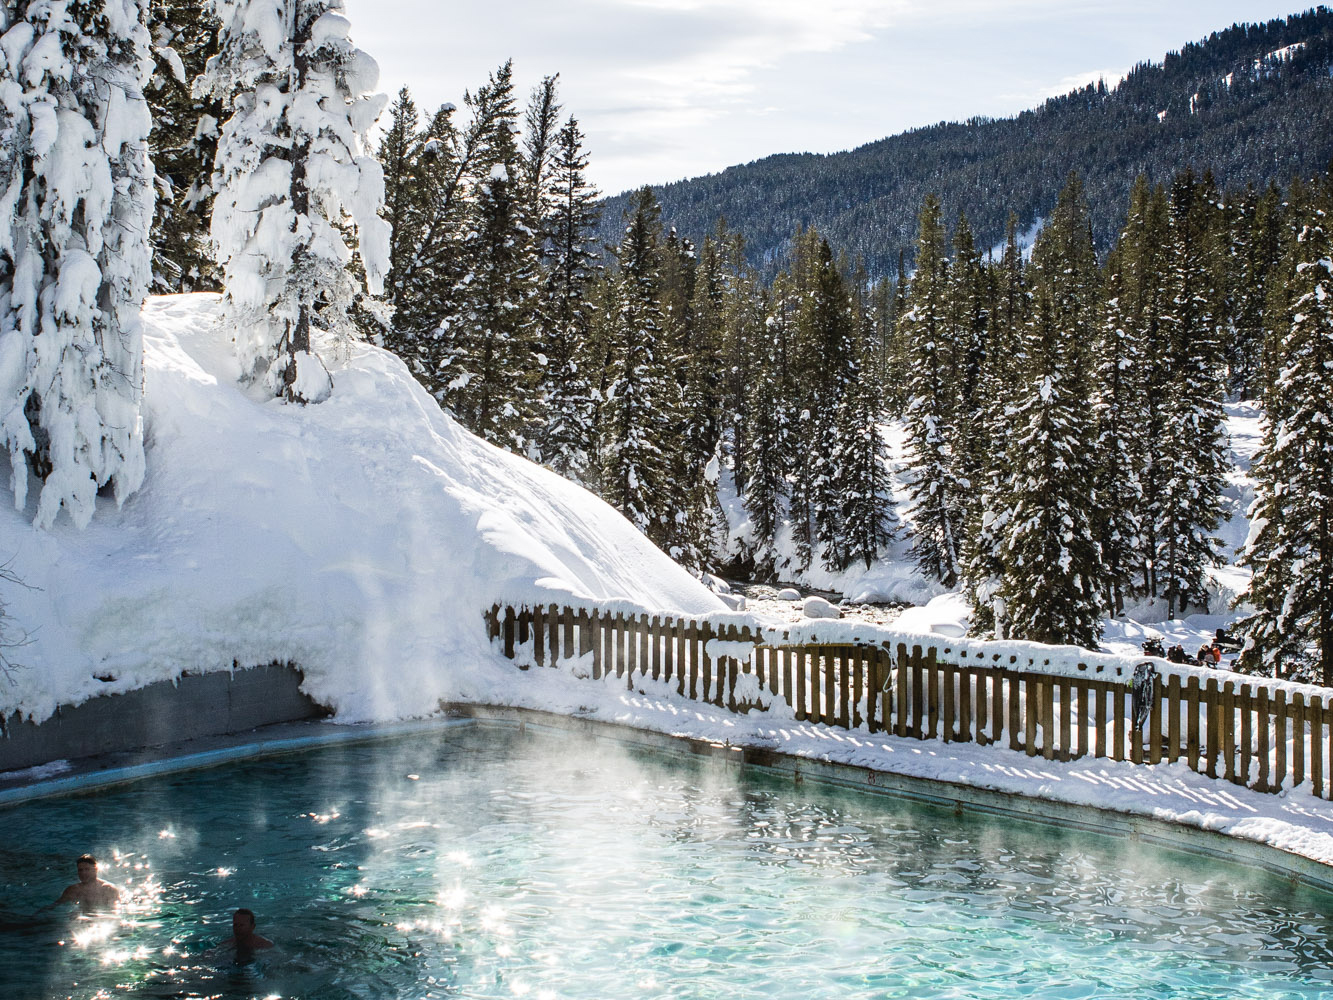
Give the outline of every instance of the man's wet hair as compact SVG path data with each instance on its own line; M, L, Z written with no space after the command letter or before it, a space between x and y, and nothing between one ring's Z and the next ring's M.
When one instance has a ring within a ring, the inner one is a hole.
M92 864L96 866L98 863L97 859L92 854L86 853L79 856L76 861L76 865L86 863Z
M251 924L254 925L257 921L254 912L247 908L240 908L235 911L234 915L243 915L248 917Z

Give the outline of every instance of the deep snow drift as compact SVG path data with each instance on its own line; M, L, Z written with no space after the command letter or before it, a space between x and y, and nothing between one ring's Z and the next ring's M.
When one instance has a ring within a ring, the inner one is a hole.
M148 472L143 488L120 509L103 497L91 526L79 532L64 515L50 532L31 527L34 509L0 511L0 560L32 590L1 583L10 612L32 641L10 655L21 666L0 679L0 710L45 719L57 706L193 672L289 660L302 666L309 693L348 721L419 716L435 711L440 699L464 699L490 691L499 667L486 639L482 613L493 603L624 600L657 610L703 613L723 609L717 598L653 546L609 506L552 473L479 441L443 413L394 355L368 345L321 345L336 387L327 403L303 407L245 395L229 335L217 324L217 295L151 298L145 311L145 413Z

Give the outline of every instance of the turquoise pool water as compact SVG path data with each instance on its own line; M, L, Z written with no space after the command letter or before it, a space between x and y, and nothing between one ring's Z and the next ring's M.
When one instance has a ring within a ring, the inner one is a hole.
M1056 828L955 816L949 811L738 771L715 762L549 732L470 727L251 761L2 810L0 996L25 1000L59 997L384 998L932 998L1321 997L1333 994L1333 898L1247 869ZM113 920L15 921L52 900L74 876L72 858L88 849L106 858L102 874L129 888L129 902ZM255 966L238 968L212 949L230 934L230 912L243 905L259 913L259 930L279 945Z

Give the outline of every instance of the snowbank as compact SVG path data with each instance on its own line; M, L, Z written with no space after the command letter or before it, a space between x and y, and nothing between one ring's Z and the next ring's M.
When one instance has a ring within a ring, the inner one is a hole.
M368 345L320 350L336 384L331 399L305 408L249 397L239 385L230 337L217 323L217 296L193 295L152 299L145 310L145 413L148 471L144 487L120 509L104 497L89 529L77 531L64 516L50 532L31 527L34 509L0 511L0 557L31 589L7 586L4 599L33 642L12 655L23 667L0 679L0 711L44 719L59 705L180 675L276 661L293 661L305 670L307 691L346 720L385 720L430 714L441 700L487 699L513 666L501 665L487 642L481 613L493 603L620 602L657 611L708 614L726 606L653 546L611 508L566 480L477 440L444 414L394 355Z

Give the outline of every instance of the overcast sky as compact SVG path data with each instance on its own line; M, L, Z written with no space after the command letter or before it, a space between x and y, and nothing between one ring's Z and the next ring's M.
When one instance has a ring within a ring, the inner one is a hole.
M779 152L844 150L920 125L981 115L1007 116L1103 75L1110 82L1141 61L1160 62L1165 53L1237 22L1283 17L1309 6L1261 0L762 0L345 0L355 41L381 64L381 89L392 95L405 84L424 110L450 100L462 107L463 90L475 90L495 67L512 56L521 101L543 76L558 73L565 112L578 118L587 137L591 179L606 193L700 175Z

